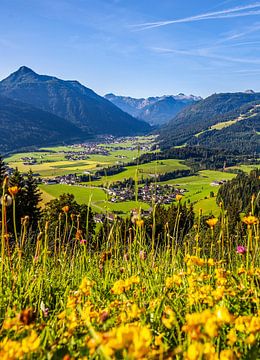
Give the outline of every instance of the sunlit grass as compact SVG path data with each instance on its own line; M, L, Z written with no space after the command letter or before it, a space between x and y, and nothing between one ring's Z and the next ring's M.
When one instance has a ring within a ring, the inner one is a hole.
M227 215L222 207L220 219L212 218L202 225L200 217L196 219L193 229L181 242L177 235L180 214L171 220L175 224L173 232L169 232L167 225L162 231L162 237L147 234L140 214L130 230L122 231L122 223L117 218L100 237L97 232L91 240L74 222L75 215L69 216L69 206L64 206L55 231L51 231L52 219L41 225L41 230L34 229L35 234L29 233L25 222L15 244L7 232L9 220L6 216L6 203L4 199L2 207L0 282L0 355L1 359L137 359L180 359L193 360L206 359L259 359L260 322L259 303L259 219L252 215L243 218L242 226L244 233L229 234ZM94 195L97 201L100 194L89 194L90 189L85 189L86 200ZM152 230L160 219L153 217Z

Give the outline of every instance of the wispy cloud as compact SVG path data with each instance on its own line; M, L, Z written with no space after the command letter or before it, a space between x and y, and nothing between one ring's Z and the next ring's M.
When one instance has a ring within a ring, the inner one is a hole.
M240 6L224 10L205 13L194 16L177 19L165 21L148 22L140 24L130 25L135 31L139 31L159 27L180 23L185 23L199 21L215 19L231 18L238 17L247 16L260 15L260 2L255 2L257 3L249 4L244 6Z
M151 50L158 53L163 54L173 54L189 56L200 57L208 58L214 60L219 60L227 62L232 62L244 64L251 64L260 65L260 59L254 59L244 58L214 54L209 52L209 49L203 49L183 50L167 48L156 47L152 47Z
M246 28L242 31L235 32L227 34L224 38L219 40L217 43L222 43L231 41L239 39L244 37L247 35L251 34L260 30L260 23L257 23L251 26Z

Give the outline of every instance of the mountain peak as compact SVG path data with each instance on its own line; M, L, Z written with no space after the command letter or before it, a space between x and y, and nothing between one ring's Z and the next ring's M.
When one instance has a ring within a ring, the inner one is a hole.
M78 82L74 80L64 80L51 76L38 74L26 66L22 66L16 71L0 82L0 94L4 96L30 105L34 107L67 120L83 131L87 134L110 134L118 136L140 134L150 131L150 126L145 122L135 119L101 97L92 90L82 85Z
M27 74L25 73L31 74L31 73L35 74L35 72L33 70L26 66L22 66L15 72L20 73Z

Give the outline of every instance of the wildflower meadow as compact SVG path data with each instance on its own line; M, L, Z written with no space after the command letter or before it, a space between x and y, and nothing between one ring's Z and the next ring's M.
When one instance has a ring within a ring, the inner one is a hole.
M37 231L32 232L28 226L28 217L21 218L21 229L18 233L15 226L13 237L8 232L9 220L6 208L12 208L9 217L16 217L16 197L20 189L16 187L8 188L8 182L5 178L3 186L1 232L0 293L0 315L1 319L0 342L0 360L23 359L181 359L192 360L203 359L210 360L259 359L260 321L259 295L260 283L259 240L259 219L252 213L242 215L239 226L243 230L231 236L229 232L228 217L222 205L219 217L210 218L203 222L201 213L195 220L191 231L179 242L178 227L183 212L177 212L172 232L166 225L159 242L154 231L157 219L154 215L150 235L147 234L141 214L134 219L134 224L126 236L122 236L122 225L116 218L102 238L88 238L88 225L83 232L77 214L70 215L70 208L67 204L62 209L55 231L50 232L51 220L40 224ZM178 197L177 202L179 209L185 198ZM83 221L88 222L88 215Z

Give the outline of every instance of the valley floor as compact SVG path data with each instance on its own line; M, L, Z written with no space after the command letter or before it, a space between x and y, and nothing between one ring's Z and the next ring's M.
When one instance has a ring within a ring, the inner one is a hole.
M158 175L180 170L186 170L190 168L182 161L173 159L154 161L145 164L126 166L124 171L114 175L104 176L101 179L83 183L74 183L68 178L69 174L76 177L83 174L87 177L102 168L132 162L141 155L152 151L156 146L156 136L121 138L103 143L81 144L69 146L61 146L40 149L35 152L14 154L5 160L11 168L17 167L23 173L30 170L41 179L50 180L59 178L57 182L51 185L41 183L40 188L42 192L42 206L54 198L64 193L70 193L74 195L77 202L91 205L96 212L118 212L122 214L127 214L136 207L140 207L144 210L148 210L152 204L140 198L128 201L112 202L108 195L108 191L115 182L122 181L131 178L135 180L146 179L150 180ZM160 182L159 185L173 185L174 189L185 190L184 202L193 203L196 212L203 211L204 214L218 214L219 210L216 204L215 199L220 183L232 179L235 175L229 170L241 169L248 172L256 166L241 166L224 171L201 170L196 175Z

